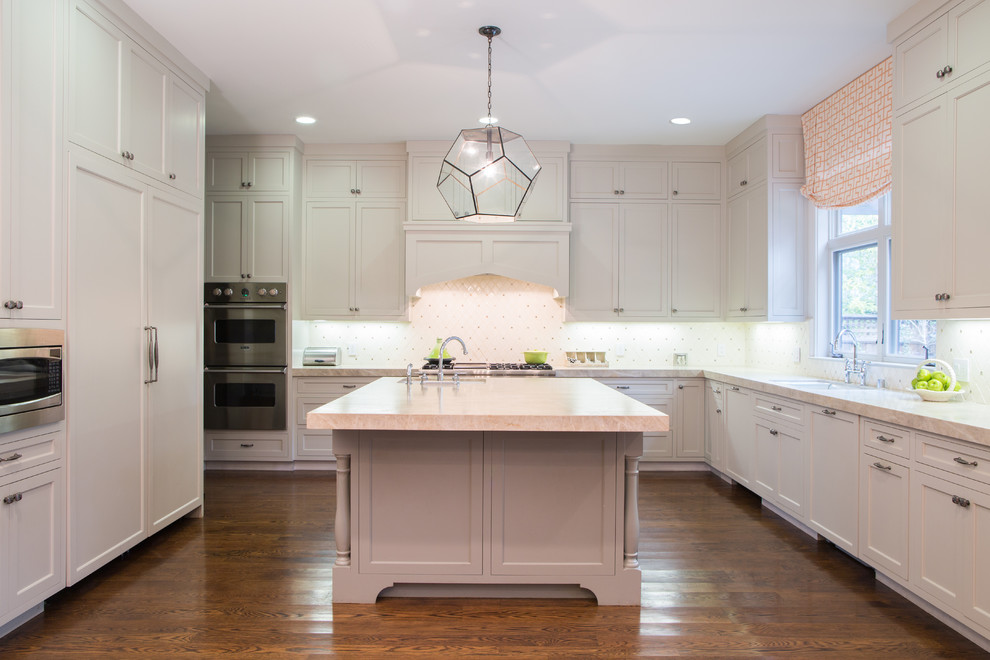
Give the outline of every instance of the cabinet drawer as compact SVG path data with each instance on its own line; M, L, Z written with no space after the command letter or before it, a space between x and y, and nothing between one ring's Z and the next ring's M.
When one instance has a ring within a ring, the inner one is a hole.
M674 392L674 383L673 379L597 379L602 383L622 393L635 398L644 397L667 396L673 396Z
M864 419L862 429L862 440L864 448L868 447L873 450L883 452L893 457L901 457L905 460L910 459L910 431L871 420Z
M295 438L295 456L297 460L328 460L334 458L332 450L332 432L325 430L311 430L303 428L297 428Z
M205 439L206 445L204 459L209 460L287 460L290 456L288 434L262 434L249 432L241 434L207 435Z
M295 378L295 391L297 395L328 395L333 398L342 396L374 381L374 378L318 377L311 377L307 378ZM331 400L327 397L326 401Z
M985 484L990 485L990 452L984 449L938 437L917 433L916 438L915 457L918 462L950 472L954 474L978 480Z
M790 423L793 425L804 426L805 407L799 403L790 400L759 394L754 396L754 404L753 413L767 418Z
M306 414L318 408L332 400L339 397L335 396L327 397L306 397L298 396L295 400L296 424L304 428L307 425Z
M24 438L0 445L0 479L6 475L62 458L64 451L64 430L59 430L53 432Z

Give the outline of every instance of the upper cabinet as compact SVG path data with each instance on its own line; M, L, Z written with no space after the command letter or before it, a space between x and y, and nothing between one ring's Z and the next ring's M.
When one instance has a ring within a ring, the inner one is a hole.
M728 144L729 196L726 212L726 318L751 321L797 321L805 318L805 288L809 206L799 190L804 180L803 141L799 117L766 116Z
M568 169L567 160L570 145L565 142L528 141L529 146L540 163L541 168L517 217L518 221L551 222L563 222L567 220L567 173ZM408 158L408 219L412 221L455 221L453 214L436 187L444 156L450 147L450 142L407 142Z
M922 96L911 69L921 69L921 44L941 33L949 47L951 74L942 74L931 99L896 110L893 122L892 207L893 214L892 315L896 318L985 318L990 310L990 294L985 283L990 280L990 264L984 254L984 247L990 240L990 227L986 224L985 195L986 154L990 148L990 130L985 119L990 115L990 28L990 0L965 0L950 6L945 14L902 35L895 47L894 96L907 102ZM918 267L933 261L943 265L937 269Z
M307 199L400 199L406 197L406 161L353 161L318 158L307 158L305 164L305 175L304 194Z
M250 279L277 282L290 280L290 235L299 215L301 144L294 137L276 136L218 136L210 138L206 157L205 268L205 281L225 282Z
M644 321L718 319L722 314L721 294L722 168L721 153L703 148L619 148L584 146L575 148L571 163L571 221L573 228L571 243L570 294L567 301L567 319L576 321L640 320Z
M896 19L888 28L888 37L896 42L894 50L894 108L899 110L915 102L945 91L949 86L966 78L990 61L990 0L963 0L952 5L948 11L921 25L904 25L905 18Z
M3 142L0 188L0 318L12 320L61 319L63 314L64 228L62 199L63 179L62 117L63 101L62 89L64 52L64 5L56 0L10 0L2 3L0 64L5 87L0 102Z
M289 192L291 184L291 153L286 151L262 152L208 151L207 156L206 187L208 192L254 192L258 193Z
M203 195L203 157L205 109L205 91L192 84L164 63L164 59L133 39L110 19L82 0L74 0L70 18L70 30L68 139L78 144L172 187L198 197Z
M570 170L572 199L642 199L661 200L668 198L668 161L644 161L618 162L596 161L572 161Z

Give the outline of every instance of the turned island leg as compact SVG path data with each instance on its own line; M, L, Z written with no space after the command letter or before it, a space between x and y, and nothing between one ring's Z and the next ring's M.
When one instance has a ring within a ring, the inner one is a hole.
M351 566L351 528L350 511L351 507L350 498L350 464L351 456L347 454L335 454L336 462L336 509L334 529L337 557L335 562L336 566Z
M638 472L639 456L625 456L625 495L624 518L624 568L638 568L639 564L638 559L639 524L638 505Z

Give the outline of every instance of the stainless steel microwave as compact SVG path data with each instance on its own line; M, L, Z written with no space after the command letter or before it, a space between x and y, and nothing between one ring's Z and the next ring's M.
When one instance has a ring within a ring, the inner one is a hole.
M44 329L0 328L0 433L47 424L64 419L62 387L64 333L60 330Z

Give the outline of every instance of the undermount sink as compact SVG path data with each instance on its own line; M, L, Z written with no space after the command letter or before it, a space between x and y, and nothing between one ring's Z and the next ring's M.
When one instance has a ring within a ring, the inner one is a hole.
M770 383L777 385L799 389L816 390L843 389L860 389L865 387L861 385L823 379L805 378L792 378L788 379L770 379Z

